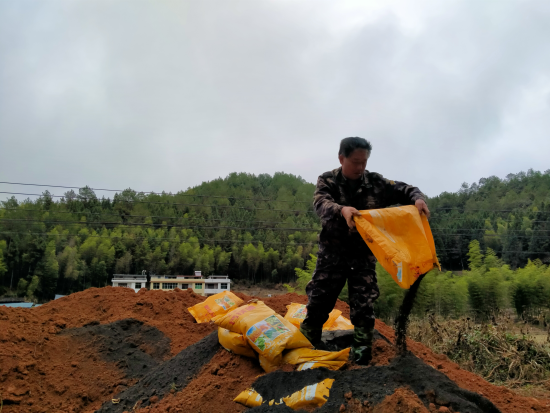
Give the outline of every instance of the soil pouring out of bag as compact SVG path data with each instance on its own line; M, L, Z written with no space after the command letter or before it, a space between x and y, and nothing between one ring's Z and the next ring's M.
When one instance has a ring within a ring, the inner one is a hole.
M411 286L409 290L408 290L400 307L398 316L395 321L396 346L399 354L403 353L407 351L406 336L411 311L421 282L425 275L426 274L421 274Z

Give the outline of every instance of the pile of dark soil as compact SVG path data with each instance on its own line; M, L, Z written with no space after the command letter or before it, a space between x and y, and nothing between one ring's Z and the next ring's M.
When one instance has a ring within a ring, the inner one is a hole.
M155 368L149 370L139 382L116 396L117 404L110 401L104 403L98 412L107 413L117 413L146 406L158 400L173 391L185 388L203 366L209 362L219 349L217 332L214 332L198 342L182 350L179 354Z
M409 387L428 408L432 403L436 408L445 407L451 412L472 413L497 413L501 411L490 401L479 394L462 389L445 375L427 365L421 360L410 353L406 353L397 357L387 366L374 366L344 371L330 371L326 369L318 369L290 372L282 372L278 371L262 376L251 385L266 400L278 400L301 389L306 386L317 383L327 378L335 379L327 403L317 411L322 412L337 412L344 404L344 408L352 398L355 404L359 401L365 408L378 405L388 396L392 395L397 389ZM249 410L253 412L266 411L278 411L279 407L272 406L270 410L263 406Z
M138 379L142 377L170 356L170 340L161 332L157 328L146 325L142 322L134 319L126 319L102 325L97 322L93 322L81 328L65 330L59 334L70 336L95 348L99 357L106 361L114 363L114 365L123 370L127 378Z

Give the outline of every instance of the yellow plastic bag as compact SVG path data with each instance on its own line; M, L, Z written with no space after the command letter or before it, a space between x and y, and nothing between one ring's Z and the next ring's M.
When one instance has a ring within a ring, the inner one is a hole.
M305 305L296 303L292 303L286 307L288 310L284 318L291 322L295 326L300 329L300 324L305 318L307 314L307 310ZM337 318L341 315L341 310L333 309L329 316L328 320L323 324L323 329L329 329L333 324Z
M302 347L311 347L310 343L296 327L273 311L261 301L257 301L243 306L225 315L217 316L212 319L218 326L243 335L254 350L271 362L274 362L276 357L282 353L285 348L290 349Z
M302 389L283 399L286 405L292 409L296 410L308 407L319 407L325 404L329 396L334 379L328 378L319 383L307 386Z
M327 378L321 382L305 387L289 396L283 398L276 403L274 399L268 402L269 406L278 405L284 403L289 407L294 410L310 407L319 407L325 404L329 396L334 379ZM234 401L242 404L248 407L253 407L260 406L264 399L255 390L251 388L240 393L234 400Z
M240 306L243 302L241 299L234 294L228 291L225 291L208 297L205 301L187 309L192 315L196 319L197 323L202 323L209 322L215 316L225 314Z
M255 358L256 354L252 349L242 334L235 333L223 328L219 327L218 330L218 335L219 343L227 350L231 351L236 354L248 357Z
M340 330L350 330L354 329L354 327L350 320L340 315L332 325L327 330L331 331Z
M343 361L345 363L349 357L350 347L337 352L333 352L306 348L300 348L298 349L291 350L284 354L282 362L285 364L300 364L315 361L319 362L322 361Z
M257 393L254 389L250 388L240 393L234 400L234 401L244 405L248 407L254 407L262 405L263 400L262 396Z
M283 360L282 354L278 354L273 360L269 360L261 355L258 357L260 365L264 370L265 372L269 373L277 369L282 363L282 358Z
M408 289L420 275L425 273L435 267L441 268L436 255L435 246L428 220L424 215L421 216L415 206L403 206L390 208L367 210L361 210L362 217L354 217L357 229L379 262L401 288Z

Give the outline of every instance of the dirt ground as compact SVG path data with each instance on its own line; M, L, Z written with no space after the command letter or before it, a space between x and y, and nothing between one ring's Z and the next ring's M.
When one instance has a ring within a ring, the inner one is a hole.
M243 412L246 408L232 401L239 393L252 385L259 385L261 380L275 380L279 383L314 379L288 365L266 376L257 360L234 355L219 347L209 334L217 330L212 323L197 324L186 309L205 299L189 291L142 291L135 293L130 289L106 287L101 289L89 289L31 309L0 307L0 396L3 402L2 413L37 412L76 412L115 411L118 399L128 403L121 395L141 394L127 411L174 412ZM550 400L544 398L524 397L506 388L492 385L474 374L463 370L443 356L434 353L420 343L408 340L407 345L412 354L406 364L418 363L418 370L428 369L425 374L448 379L448 386L434 394L411 383L414 373L402 370L403 361L395 357L395 347L384 340L376 340L372 367L357 369L347 364L342 371L331 372L321 368L315 373L336 378L335 384L323 411L338 403L334 411L387 413L392 412L439 412L452 411L452 405L437 396L454 387L477 394L468 397L487 399L503 413L550 412ZM261 297L266 304L281 315L286 314L286 306L293 302L305 304L307 297L296 294L272 294L271 298ZM362 381L372 387L387 384L385 393L369 394L354 385ZM393 344L393 329L377 320L375 328ZM349 318L349 306L339 301L336 306ZM236 294L245 300L253 298L241 292ZM395 371L402 381L394 381ZM203 352L196 346L200 340ZM196 360L192 366L185 360ZM270 411L257 408L250 411Z

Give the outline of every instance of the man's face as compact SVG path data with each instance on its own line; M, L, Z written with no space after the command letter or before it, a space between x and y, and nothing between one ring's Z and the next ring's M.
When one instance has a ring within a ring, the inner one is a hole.
M339 160L342 167L342 172L344 176L348 179L355 180L360 178L365 170L370 153L364 149L355 149L347 158L342 155L339 155Z

